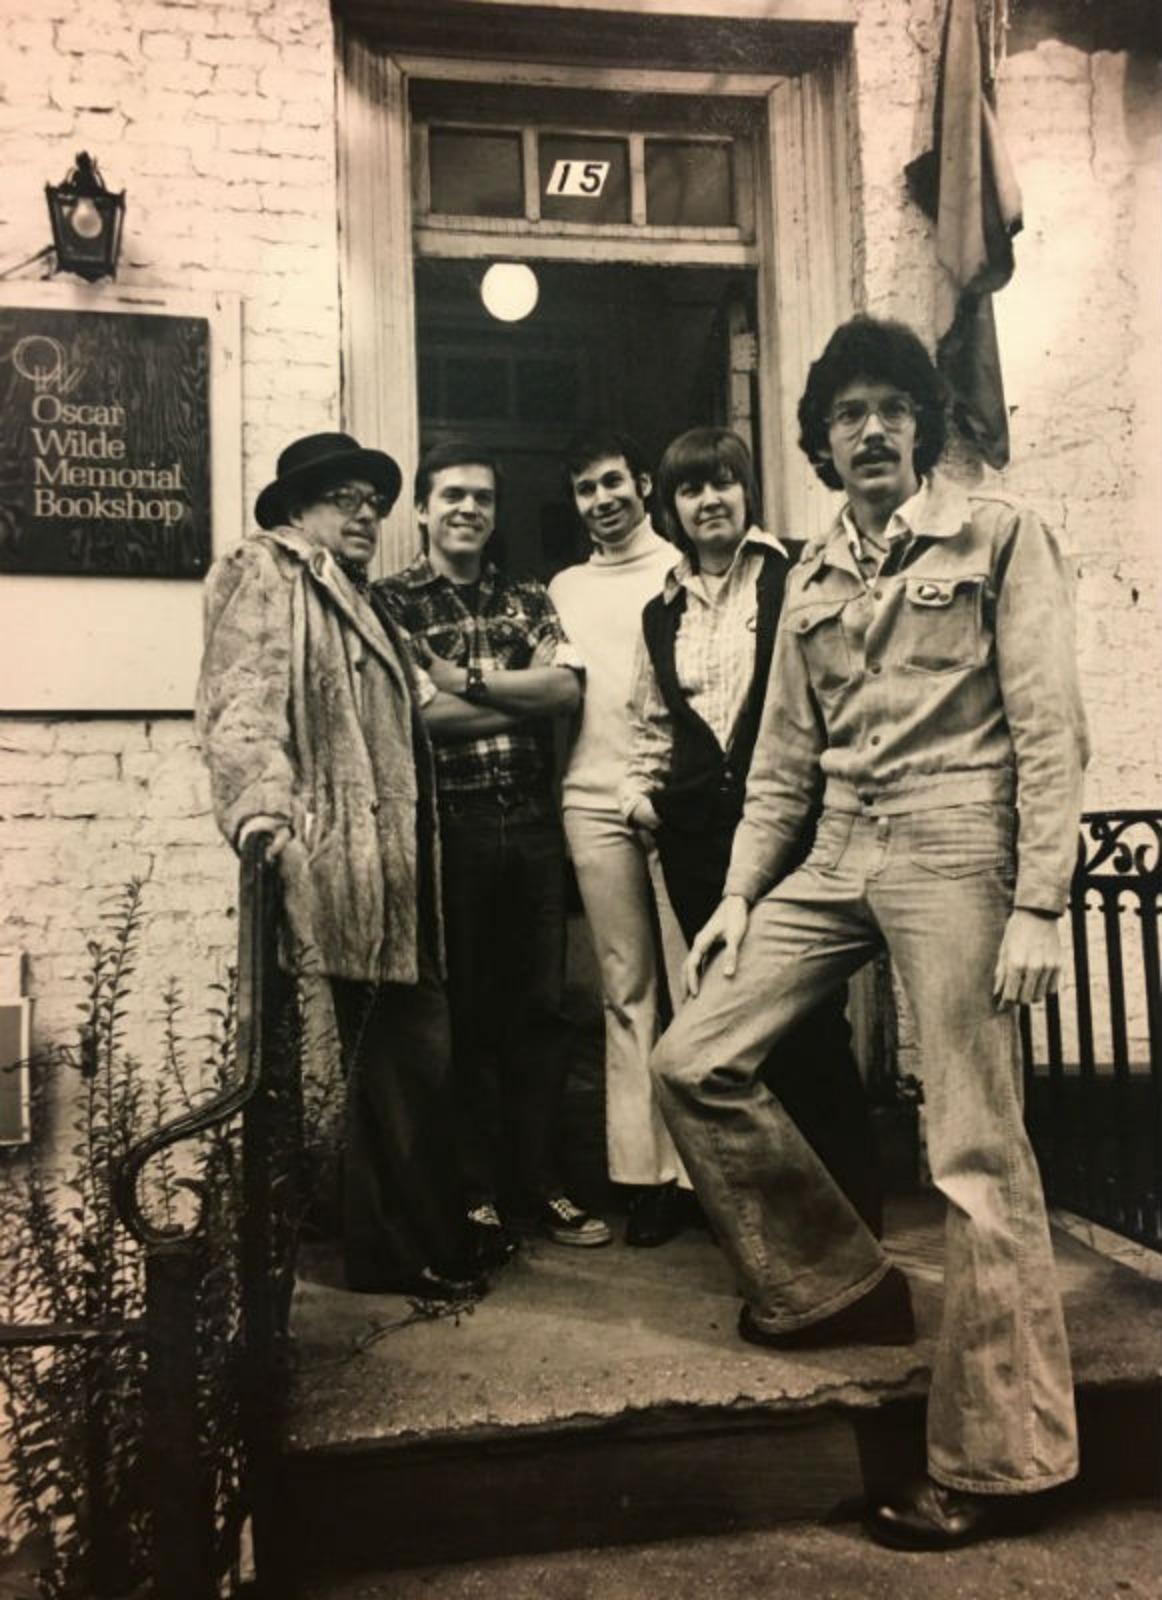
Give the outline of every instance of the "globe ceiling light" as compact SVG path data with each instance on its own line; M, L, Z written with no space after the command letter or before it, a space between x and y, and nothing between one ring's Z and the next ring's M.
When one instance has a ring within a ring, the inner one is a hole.
M516 322L528 316L536 306L539 296L539 285L535 273L525 263L497 262L488 267L481 282L481 295L484 306L493 317L504 322Z

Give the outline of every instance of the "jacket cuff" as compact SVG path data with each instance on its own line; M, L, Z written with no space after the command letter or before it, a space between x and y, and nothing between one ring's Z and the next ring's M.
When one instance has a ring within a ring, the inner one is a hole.
M293 813L285 784L259 783L247 789L220 814L219 821L223 834L235 849L240 848L240 832L247 822L256 817L267 816L284 818L289 822Z
M733 897L741 897L753 906L763 895L769 886L765 875L754 868L740 866L729 869L723 888L722 898Z
M1063 914L1069 904L1069 887L1049 882L1035 871L1019 870L1014 897L1014 908L1057 917Z

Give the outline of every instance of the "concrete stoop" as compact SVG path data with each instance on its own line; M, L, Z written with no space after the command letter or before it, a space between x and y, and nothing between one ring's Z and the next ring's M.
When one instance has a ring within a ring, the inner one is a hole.
M941 1207L936 1196L898 1200L890 1210L887 1244L912 1281L919 1329L918 1343L906 1349L847 1348L789 1355L754 1350L735 1331L739 1304L727 1264L704 1232L688 1232L659 1250L569 1249L530 1239L481 1304L434 1317L398 1298L350 1294L335 1286L326 1260L307 1260L296 1294L294 1328L299 1361L281 1495L290 1560L297 1579L512 1554L745 1531L850 1514L868 1488L923 1463L923 1404L941 1310ZM1057 1263L1067 1311L1082 1427L1085 1489L1090 1496L1151 1496L1162 1486L1162 1285L1057 1233Z

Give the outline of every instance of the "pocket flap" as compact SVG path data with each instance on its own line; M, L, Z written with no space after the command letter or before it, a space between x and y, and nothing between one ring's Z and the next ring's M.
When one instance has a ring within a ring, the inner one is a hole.
M799 634L809 634L825 622L838 619L848 602L849 596L837 599L833 598L800 605L787 613L786 624Z
M957 585L957 580L926 578L909 578L906 582L906 593L908 602L917 606L939 608L951 606Z

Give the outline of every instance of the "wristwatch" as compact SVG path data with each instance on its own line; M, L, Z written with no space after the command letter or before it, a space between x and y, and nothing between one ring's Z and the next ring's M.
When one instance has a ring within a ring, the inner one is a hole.
M467 700L473 703L480 703L487 700L487 689L482 671L478 664L468 665L464 695Z

